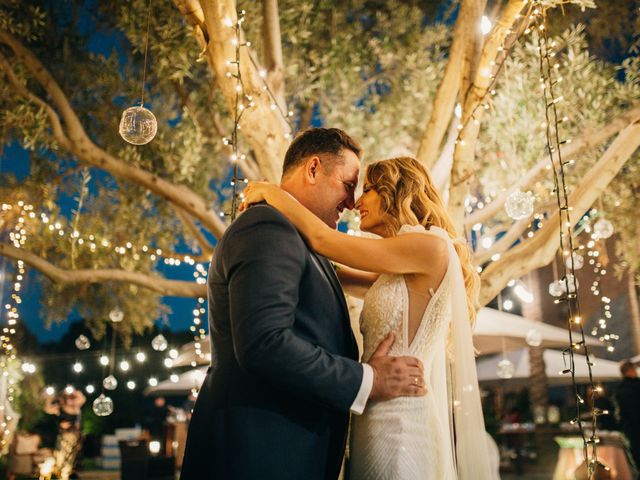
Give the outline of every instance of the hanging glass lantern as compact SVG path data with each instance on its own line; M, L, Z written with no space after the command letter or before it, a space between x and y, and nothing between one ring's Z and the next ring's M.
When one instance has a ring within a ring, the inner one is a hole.
M90 348L91 344L89 338L82 334L75 339L75 346L80 350L86 350Z
M101 394L93 401L92 408L94 412L98 416L106 416L110 415L113 411L113 402L111 398L102 394Z
M579 287L579 283L576 277L574 283L574 276L571 274L567 274L568 286L569 284L568 291L570 293L575 293L577 287L578 288Z
M122 321L124 317L124 313L117 307L116 306L109 314L109 319L114 323L118 323Z
M561 297L565 292L565 286L564 281L560 280L555 280L549 284L549 294L554 297Z
M543 338L541 333L536 329L534 328L535 329L530 329L527 333L525 338L526 342L529 346L536 347L540 346L542 343Z
M108 390L114 390L117 388L118 382L116 378L112 375L107 376L109 377L104 378L103 383L103 387Z
M513 219L516 220L529 217L533 212L533 206L534 200L532 195L528 192L521 192L520 190L516 190L508 196L505 202L505 208L508 216Z
M168 343L166 338L161 334L159 334L153 338L151 343L152 347L155 351L164 351L168 347Z
M157 132L157 121L155 115L149 110L141 106L135 106L126 109L122 115L119 128L119 133L125 141L134 145L143 145L149 143L155 136Z
M507 358L503 358L497 365L496 373L498 377L504 379L508 379L512 378L515 371L515 367L513 363Z
M614 228L611 222L605 218L601 218L594 224L594 233L598 239L607 239L611 237L614 232Z
M568 256L567 257L565 261L565 264L567 268L571 268L572 267L572 263L571 259L573 256L573 266L574 270L578 270L582 268L584 265L584 257L576 252L573 252L572 257Z

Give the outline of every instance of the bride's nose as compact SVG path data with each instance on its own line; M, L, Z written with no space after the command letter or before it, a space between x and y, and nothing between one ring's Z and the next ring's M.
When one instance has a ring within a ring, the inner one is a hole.
M354 208L358 210L360 209L361 204L362 194L355 202Z

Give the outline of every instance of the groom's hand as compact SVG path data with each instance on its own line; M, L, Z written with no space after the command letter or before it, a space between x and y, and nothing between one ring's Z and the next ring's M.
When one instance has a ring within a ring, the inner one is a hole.
M374 372L374 381L369 400L384 401L403 396L424 396L426 393L423 364L419 359L407 356L398 357L387 355L394 341L394 336L391 332L380 344L367 363L371 366Z

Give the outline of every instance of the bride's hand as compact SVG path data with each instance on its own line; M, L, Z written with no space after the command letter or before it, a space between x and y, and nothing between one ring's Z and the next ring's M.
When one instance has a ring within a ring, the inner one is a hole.
M243 211L255 204L265 201L269 202L269 193L273 193L280 189L280 187L272 183L261 181L250 181L243 192L244 198L238 210Z

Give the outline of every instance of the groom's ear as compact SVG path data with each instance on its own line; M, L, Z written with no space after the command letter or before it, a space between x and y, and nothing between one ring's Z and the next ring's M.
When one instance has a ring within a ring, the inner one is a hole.
M319 156L312 156L306 161L305 166L305 176L308 182L312 184L315 184L317 180L316 180L321 168L321 162Z

